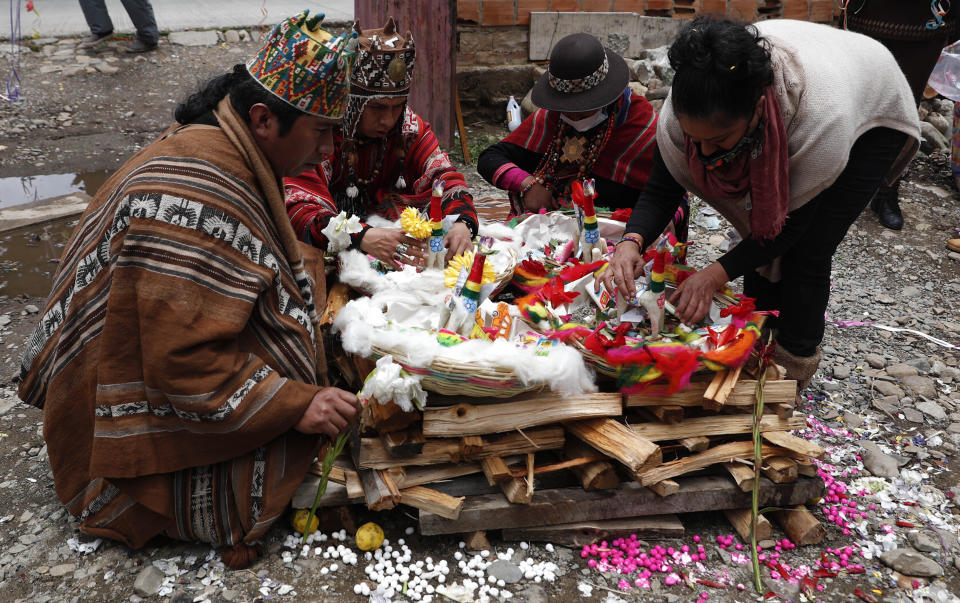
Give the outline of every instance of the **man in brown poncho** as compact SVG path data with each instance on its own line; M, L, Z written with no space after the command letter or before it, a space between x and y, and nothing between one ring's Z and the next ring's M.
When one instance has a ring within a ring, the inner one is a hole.
M20 399L43 409L44 428L57 494L87 534L119 540L137 549L159 534L226 547L224 561L239 567L257 558L250 547L281 516L324 439L343 431L359 409L355 395L326 385L325 359L316 320L326 301L321 257L297 241L284 208L281 179L312 168L333 146L332 132L345 108L355 39L331 36L306 11L277 25L253 59L214 79L176 109L177 125L122 166L90 203L65 250L46 308L23 356Z

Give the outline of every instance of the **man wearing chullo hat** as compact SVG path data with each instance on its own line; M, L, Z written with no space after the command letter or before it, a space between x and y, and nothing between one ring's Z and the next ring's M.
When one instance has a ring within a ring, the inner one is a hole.
M488 147L479 156L477 170L488 182L510 193L512 215L571 206L570 186L573 181L593 178L596 183L596 205L613 209L632 208L651 173L656 133L657 115L648 101L629 89L629 70L623 58L601 44L597 38L584 32L561 38L552 49L548 69L533 87L532 100L539 109L503 140ZM676 223L678 236L685 236L685 212L678 212Z
M443 239L447 260L470 248L478 227L476 212L465 179L454 167L427 123L408 107L407 101L412 83L416 52L412 34L402 35L392 17L382 29L360 30L358 22L353 26L359 37L359 52L351 78L350 97L341 127L335 135L335 151L313 170L285 181L289 216L300 239L326 251L339 251L348 247L361 250L398 269L400 263L417 264L426 254L420 241L406 236L400 228L372 227L364 222L373 215L396 221L405 207L423 208L429 204L434 181L441 180L443 216L459 216ZM330 221L342 212L359 217L361 224L349 237L328 237Z
M316 322L326 300L321 257L297 240L285 212L281 180L309 168L332 149L332 130L344 113L355 38L330 36L306 10L276 26L250 62L211 80L176 109L177 124L125 163L95 195L67 245L46 306L22 360L20 399L43 409L44 431L57 494L86 534L119 540L137 549L158 535L222 546L224 562L235 568L256 560L254 544L283 513L324 440L339 434L358 413L356 396L327 386L324 352Z

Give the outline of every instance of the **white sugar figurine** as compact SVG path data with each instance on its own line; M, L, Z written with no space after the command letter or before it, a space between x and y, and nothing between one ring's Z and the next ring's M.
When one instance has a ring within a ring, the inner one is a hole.
M445 264L445 251L443 240L446 233L443 227L443 219L442 200L444 192L442 180L434 180L430 204L429 213L430 223L433 229L429 238L429 250L425 265L426 268L432 268L443 269Z

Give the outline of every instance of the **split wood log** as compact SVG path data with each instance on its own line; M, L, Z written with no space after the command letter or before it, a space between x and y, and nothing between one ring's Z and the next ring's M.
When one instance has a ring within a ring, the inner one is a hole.
M794 403L778 403L768 406L765 403L764 413L769 412L775 414L781 418L787 418L793 415L796 408Z
M572 472L576 475L584 489L589 491L616 488L621 481L614 465L610 460L605 459L584 465L570 468ZM594 454L597 450L575 438L568 438L562 453L565 459L582 458Z
M748 492L752 491L755 478L755 473L753 467L739 462L729 462L722 465L730 474L739 488L744 492Z
M475 455L483 450L483 441L482 437L475 435L471 436L468 436L461 438L461 453L466 457Z
M600 418L567 423L565 425L566 430L597 450L621 462L635 475L662 464L662 454L659 447L621 423L607 418Z
M641 393L630 394L625 396L625 407L634 407L672 405L690 407L702 406L708 384L703 382L691 383L691 388L672 394L667 394L665 386L653 386ZM796 396L796 380L778 380L765 382L764 394L765 404L792 403ZM741 380L736 383L726 401L724 406L745 406L752 407L755 403L756 380Z
M393 401L380 402L372 398L364 407L361 416L361 422L365 427L369 427L381 434L404 430L419 421L420 413L416 411L405 411Z
M566 470L604 460L609 458L603 455L593 455L591 456L569 459L559 462L545 465L537 466L533 469L534 475L538 475L557 471ZM518 467L512 466L507 468L512 477L522 477L527 476L530 472L529 467Z
M484 438L482 449L471 455L463 455L461 439L427 439L421 453L412 457L401 459L395 459L389 455L379 438L360 438L356 446L358 452L357 469L387 468L397 466L407 467L461 462L465 460L475 460L492 456L508 456L561 448L564 444L565 438L563 427L549 426L524 431L494 435Z
M636 479L645 486L682 475L718 463L729 463L741 458L752 458L754 447L753 442L746 441L744 442L732 442L720 445L701 453L666 463L637 475ZM764 458L771 456L783 456L784 449L764 445L761 450Z
M782 431L773 431L762 434L763 439L774 445L790 450L806 458L807 457L822 459L825 454L825 450L821 447L807 440Z
M816 544L820 543L826 536L826 528L801 504L788 509L771 513L772 518L780 525L794 544L801 546Z
M622 401L619 393L596 393L564 398L553 395L545 395L521 401L478 405L463 403L448 407L428 407L423 414L423 434L429 437L457 437L507 432L542 425L594 417L619 416L622 412Z
M400 468L390 468L391 475L400 489L443 481L462 476L481 472L481 466L476 463L451 463L447 464L402 468L402 478L392 472Z
M606 540L610 541L635 534L638 538L649 539L682 537L684 533L683 525L677 515L660 515L656 516L594 521L535 527L504 529L502 533L502 540L507 541L545 542L574 547L580 547Z
M364 493L365 502L368 509L372 511L380 511L394 508L400 501L400 494L399 490L387 471L383 470L360 470L359 474Z
M453 497L435 490L421 486L415 486L400 491L400 503L450 519L454 520L458 518L466 497Z
M517 478L511 477L511 478L498 484L507 500L513 504L529 504L532 499L533 489L530 483L526 477Z
M765 460L761 470L765 476L775 483L791 483L796 481L798 477L798 470L796 462L793 459L785 457L772 457Z
M485 530L476 530L463 535L467 550L475 551L490 550L491 546L487 538Z
M667 479L656 483L648 485L648 487L661 497L669 496L678 493L680 488L679 484L675 480Z
M420 427L413 427L400 431L380 434L380 438L383 443L385 449L392 457L402 459L411 457L421 453L426 441L419 428Z
M495 485L499 483L511 480L515 477L503 459L499 457L488 457L490 458L481 459L480 464L483 471L490 485Z
M679 439L695 436L708 436L731 435L752 432L754 420L753 415L725 415L709 416L686 419L683 423L675 425L668 425L660 423L640 423L631 425L631 429L637 434L648 440L655 442ZM804 428L806 424L805 418L801 416L784 419L771 415L764 415L761 420L760 427L761 432L776 431L781 431Z
M703 436L696 436L692 437L687 437L680 440L679 443L690 452L701 452L709 448L710 442L710 438Z
M806 460L794 459L798 469L798 474L803 476L814 477L818 476L818 468L812 461Z
M752 513L752 509L729 509L724 511L724 514L740 536L742 540L748 543L751 541L751 533ZM772 534L772 526L769 521L764 515L759 515L757 519L757 532L756 537L757 541L764 540L770 538Z
M728 376L729 372L728 370L723 370L714 374L714 375L704 391L702 404L706 404L706 401L713 399L717 394Z
M718 389L711 395L705 395L703 407L708 410L717 411L722 410L727 400L733 391L741 375L742 366L727 371L724 379Z
M331 325L339 312L351 299L351 295L349 286L341 282L336 282L327 292L326 306L318 324L322 327Z
M664 406L659 406L649 407L649 409L657 419L666 423L673 424L682 422L684 418L684 407L673 405L666 405Z
M459 533L485 529L505 529L674 513L699 512L749 507L751 503L751 494L742 491L726 476L699 476L679 478L680 492L670 497L660 497L650 490L634 482L624 482L616 492L588 492L579 487L539 490L529 505L512 505L499 493L471 496L466 500L458 520L452 521L427 512L420 512L420 528L423 535ZM764 506L793 506L823 495L824 485L821 479L803 478L788 486L779 486L761 477L759 505Z

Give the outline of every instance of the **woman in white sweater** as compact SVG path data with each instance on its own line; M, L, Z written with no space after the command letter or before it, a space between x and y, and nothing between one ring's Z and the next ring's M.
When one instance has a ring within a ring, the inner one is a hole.
M641 252L663 229L686 190L692 192L726 216L744 239L716 261L683 282L670 299L684 322L696 322L706 315L713 293L728 281L744 275L744 293L757 299L757 309L776 310L777 360L804 388L819 364L833 255L854 219L862 212L881 183L895 181L919 147L919 122L909 86L892 55L879 43L863 35L800 21L771 20L752 25L726 19L698 17L684 27L668 54L676 75L660 116L653 170L602 280L610 292L616 287L625 295L642 269Z

